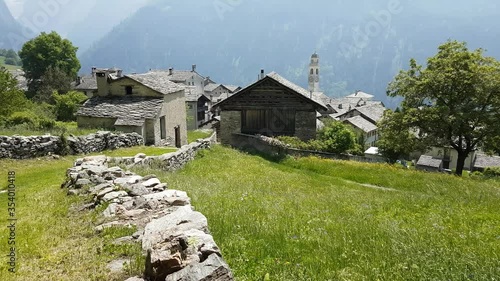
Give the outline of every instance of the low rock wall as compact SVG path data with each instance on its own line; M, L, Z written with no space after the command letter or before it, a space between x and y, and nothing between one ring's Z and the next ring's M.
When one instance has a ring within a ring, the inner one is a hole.
M211 137L204 139L200 139L190 144L181 147L178 151L158 156L147 156L144 154L139 154L133 157L128 157L112 158L109 160L118 165L125 165L129 168L136 166L144 166L153 167L168 171L174 171L179 169L189 162L194 159L198 151L206 149L216 142L217 137L215 132Z
M61 137L48 135L40 136L0 136L0 158L24 159L40 157L57 154L73 154L71 155L97 152L124 147L129 147L141 145L144 143L143 137L136 133L118 134L107 132L97 132L97 133L79 137L71 136L62 141Z
M169 189L167 184L163 183L154 175L140 176L114 165L113 159L105 156L80 158L75 162L75 166L67 170L67 179L62 186L67 189L69 195L79 195L92 196L93 201L84 208L94 208L102 204L109 204L102 214L108 219L102 224L97 226L95 230L99 232L106 228L120 226L136 226L138 231L130 237L123 237L117 240L133 243L141 243L146 260L144 276L132 277L127 280L165 280L169 281L190 280L209 281L213 280L226 281L234 280L230 269L223 259L220 250L210 234L206 217L198 212L194 211L186 192ZM175 157L184 159L190 158L195 146L185 147L185 151Z

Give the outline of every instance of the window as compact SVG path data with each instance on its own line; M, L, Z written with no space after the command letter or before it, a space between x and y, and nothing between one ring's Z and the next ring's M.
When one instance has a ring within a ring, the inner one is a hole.
M126 95L132 95L133 91L132 90L132 86L126 86L125 89Z
M319 75L319 69L316 69L316 75Z
M294 135L295 131L295 110L272 109L274 110L248 110L242 111L242 132L249 134L260 134L269 136L284 135Z
M314 74L314 70L312 68L310 71L311 76L312 75Z

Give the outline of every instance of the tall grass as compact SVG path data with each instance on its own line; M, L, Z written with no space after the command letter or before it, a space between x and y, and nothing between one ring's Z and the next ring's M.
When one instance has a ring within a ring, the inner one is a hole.
M195 130L193 131L188 131L188 143L191 143L197 141L198 139L202 139L210 137L213 133L212 131L208 130Z
M171 174L153 170L138 170L138 172L156 174L172 188L188 191L196 208L208 217L210 228L238 280L261 280L268 273L271 280L498 280L500 273L500 189L498 182L456 178L450 175L430 174L400 169L389 166L306 158L297 160L288 159L278 163L218 146L206 152L180 172Z
M24 124L19 125L12 127L7 128L3 127L0 127L0 136L11 136L15 135L28 136L35 136L49 134L53 135L70 134L80 136L91 134L101 130L96 128L79 128L76 122L56 122L56 126L54 128L42 130L43 129L37 129L35 130Z

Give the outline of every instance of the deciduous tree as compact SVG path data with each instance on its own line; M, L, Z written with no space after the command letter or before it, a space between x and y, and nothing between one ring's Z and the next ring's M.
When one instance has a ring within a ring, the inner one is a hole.
M388 88L388 95L394 97L398 96L403 97L402 108L402 113L408 127L418 133L419 141L429 146L450 146L458 152L456 174L461 176L465 160L471 152L483 146L486 141L500 135L500 62L493 58L485 56L483 49L469 50L465 42L449 41L439 47L438 53L429 59L425 68L413 59L410 62L410 69L406 71L401 71L390 84ZM393 115L395 119L399 115Z
M50 33L44 33L24 44L19 54L20 58L21 58L26 77L28 81L29 92L29 96L33 97L41 84L41 79L50 67L58 69L64 73L71 79L76 79L77 73L81 66L76 54L78 48L73 46L73 45L69 40L61 38L61 36L55 32Z
M18 83L16 79L4 68L0 67L0 117L5 118L9 116L14 112L22 110L26 107L28 101L27 100L23 92L17 87Z

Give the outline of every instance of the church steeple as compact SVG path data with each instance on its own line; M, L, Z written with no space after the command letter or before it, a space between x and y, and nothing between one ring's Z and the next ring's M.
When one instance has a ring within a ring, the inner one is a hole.
M320 72L319 57L317 53L315 52L311 57L311 61L309 67L309 80L308 78L309 84L309 91L315 92L319 92L320 90L319 84Z

